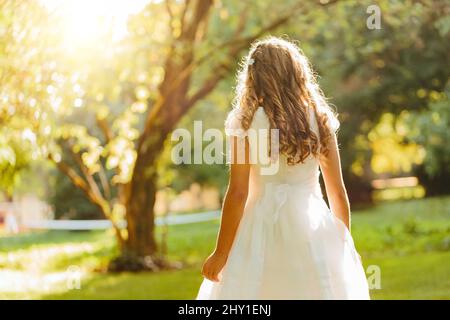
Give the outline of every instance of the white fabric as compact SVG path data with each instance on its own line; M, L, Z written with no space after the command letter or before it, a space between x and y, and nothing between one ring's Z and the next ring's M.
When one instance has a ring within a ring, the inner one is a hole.
M241 119L240 110L236 108L234 108L228 115L226 120L225 123L225 132L227 136L230 136L243 137L247 136L247 131L243 129L243 128L241 124Z
M204 279L196 299L369 299L368 285L362 265L354 246L352 238L345 225L331 213L323 199L319 183L319 164L317 159L311 157L303 163L289 167L281 154L278 172L273 175L261 175L261 165L252 163L250 171L250 188L249 195L235 239L226 264L220 276L221 281L217 283ZM226 122L227 134L245 136L246 132L240 125L238 108L231 112ZM269 128L269 122L262 108L258 108L252 123L251 129ZM257 148L255 141L249 140L250 148ZM312 112L313 130L318 129ZM337 129L339 123L334 123L333 130Z

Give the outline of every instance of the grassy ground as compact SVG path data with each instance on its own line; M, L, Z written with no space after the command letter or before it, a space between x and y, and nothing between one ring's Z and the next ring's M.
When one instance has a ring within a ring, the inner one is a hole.
M219 221L211 221L170 227L168 247L170 258L184 261L187 267L180 271L171 271L154 274L149 273L131 274L106 274L101 272L108 260L116 254L114 239L110 232L48 232L28 234L12 237L0 237L0 298L79 299L193 299L202 279L199 272L202 261L213 247ZM450 197L446 197L383 204L353 213L353 234L356 246L362 257L366 269L371 265L379 266L381 273L381 289L370 290L373 299L450 299L450 212ZM81 289L74 288L75 282L67 281L74 275L81 275Z

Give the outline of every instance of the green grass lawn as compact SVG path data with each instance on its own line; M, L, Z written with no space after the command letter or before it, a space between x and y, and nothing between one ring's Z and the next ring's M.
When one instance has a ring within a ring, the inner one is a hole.
M168 271L157 273L138 273L107 274L102 271L110 258L118 253L111 232L46 232L27 234L11 237L0 237L0 298L39 299L194 299L201 280L200 269L203 259L213 248L219 221L213 221L187 225L173 226L169 228L168 253L171 259L184 262L186 267L178 271ZM450 299L450 197L444 197L381 204L354 213L352 234L357 248L363 259L365 267L376 265L381 269L381 289L370 290L373 299ZM82 281L80 289L69 289L67 279L71 272L80 273Z

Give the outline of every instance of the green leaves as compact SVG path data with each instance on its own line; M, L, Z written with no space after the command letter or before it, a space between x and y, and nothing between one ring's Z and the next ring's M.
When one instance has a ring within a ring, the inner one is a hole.
M450 103L449 101L450 89L447 85L446 94L439 95L429 103L428 108L420 112L414 113L410 120L410 125L414 130L411 139L419 144L423 145L426 151L425 164L426 172L431 176L436 176L440 174L449 173L450 169L450 147L448 143L450 139Z
M16 165L16 156L14 151L9 145L2 143L0 145L0 161L1 167L12 166Z
M26 140L22 140L22 131L5 130L5 128L0 128L0 190L4 190L9 195L11 195L15 189L20 183L22 177L30 167L33 160L32 158L36 153L35 145Z
M442 37L446 37L450 31L450 15L445 15L447 16L444 16L435 21L434 26L438 29L440 34Z

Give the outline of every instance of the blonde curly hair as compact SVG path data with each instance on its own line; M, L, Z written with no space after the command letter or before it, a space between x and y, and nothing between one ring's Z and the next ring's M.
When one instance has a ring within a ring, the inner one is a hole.
M288 165L300 164L311 154L315 156L328 153L328 146L333 133L329 121L337 121L335 114L333 113L316 81L315 76L308 60L296 44L292 42L275 37L270 37L253 43L239 73L234 107L240 109L241 125L246 131L250 127L255 113L258 107L262 106L269 120L271 129L279 129L279 153L286 155ZM309 108L312 108L317 119L318 135L313 132L309 117Z

